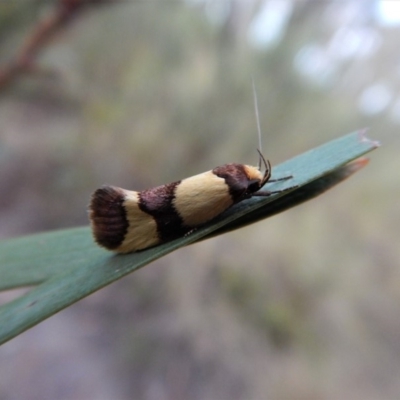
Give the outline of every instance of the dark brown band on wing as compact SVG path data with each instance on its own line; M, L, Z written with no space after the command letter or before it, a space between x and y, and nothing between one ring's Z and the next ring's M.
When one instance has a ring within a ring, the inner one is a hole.
M122 243L128 230L129 225L123 203L125 198L124 191L119 188L109 186L105 186L98 189L93 194L90 205L90 216L94 237L98 244L109 249L114 249L119 247Z
M231 197L234 202L240 201L245 193L248 187L248 180L244 166L245 165L239 164L227 164L215 168L211 171L216 175L224 179L229 188L229 193Z
M150 215L155 219L160 240L162 242L168 241L180 237L186 233L189 229L183 225L183 221L179 214L172 204L175 197L175 188L179 185L180 181L172 183L145 190L139 192L139 208Z

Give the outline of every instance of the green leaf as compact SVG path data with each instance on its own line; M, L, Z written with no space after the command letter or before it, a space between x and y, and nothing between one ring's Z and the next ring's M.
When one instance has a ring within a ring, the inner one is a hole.
M187 236L141 252L124 255L115 255L96 246L93 242L89 228L85 227L34 235L0 242L0 289L4 289L42 283L25 295L0 307L0 344L10 339L48 317L108 284L183 246L245 225L287 209L316 196L339 182L363 166L366 161L360 161L347 165L351 161L376 148L378 144L365 138L362 132L355 132L316 148L279 165L273 169L273 176L278 177L292 174L294 179L267 184L269 190L278 190L298 185L295 189L267 197L255 197L237 204L214 221Z

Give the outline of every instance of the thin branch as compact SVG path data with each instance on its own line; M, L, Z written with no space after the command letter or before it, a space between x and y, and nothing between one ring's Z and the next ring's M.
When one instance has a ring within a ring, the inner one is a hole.
M96 5L114 2L114 0L58 0L54 8L41 20L37 24L30 33L21 47L17 52L15 57L7 64L0 67L0 91L17 79L21 74L30 73L40 70L36 64L36 58L40 52L56 34L80 14L85 9L91 5Z

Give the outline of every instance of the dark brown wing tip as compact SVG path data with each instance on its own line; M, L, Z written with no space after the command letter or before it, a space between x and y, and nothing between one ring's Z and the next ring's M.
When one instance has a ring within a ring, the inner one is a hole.
M89 208L89 217L91 222L93 234L96 242L107 249L114 250L120 246L124 240L129 226L124 205L125 195L124 190L116 187L108 186L103 186L93 193Z

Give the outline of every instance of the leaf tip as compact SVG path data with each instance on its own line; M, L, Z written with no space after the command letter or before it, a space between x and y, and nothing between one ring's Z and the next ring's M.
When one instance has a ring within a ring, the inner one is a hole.
M380 147L380 145L381 145L379 141L377 141L370 139L366 136L366 134L369 129L370 128L365 128L359 131L358 132L358 140L362 143L366 143L370 145L374 148Z

